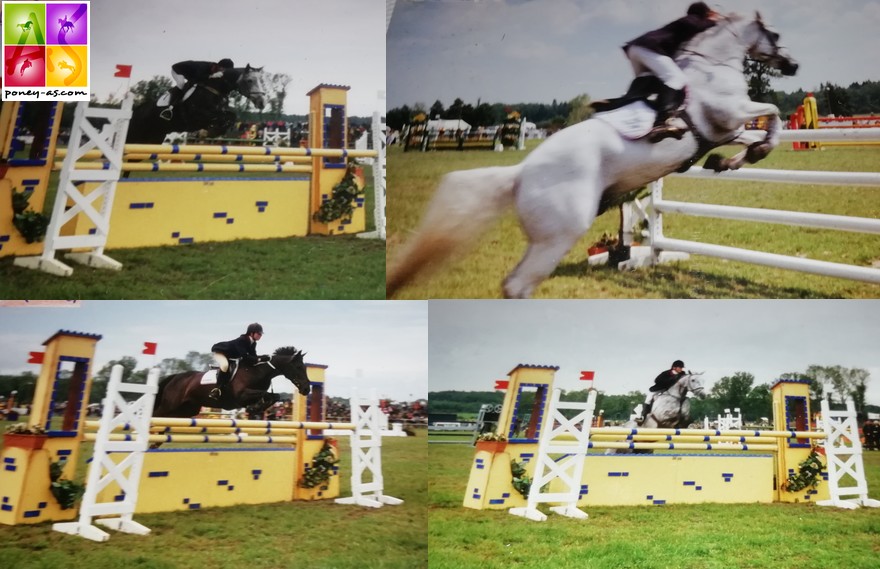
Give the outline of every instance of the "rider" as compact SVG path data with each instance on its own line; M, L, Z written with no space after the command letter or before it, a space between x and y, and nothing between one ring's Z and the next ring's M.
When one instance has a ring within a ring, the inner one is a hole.
M690 5L686 16L679 19L630 41L623 48L632 65L636 76L648 70L664 83L656 100L657 117L652 130L649 134L650 142L657 142L672 135L679 139L684 131L666 124L685 99L687 77L674 61L673 57L680 47L699 33L715 25L719 15L703 2L697 2Z
M210 79L222 78L225 71L235 67L231 59L225 58L217 62L186 60L173 65L171 74L176 84L170 91L171 99L167 108L159 114L163 119L170 120L173 116L173 106L179 102L192 85Z
M219 400L223 389L228 385L234 373L240 359L245 358L256 363L259 359L256 353L256 343L263 337L263 327L258 323L252 323L247 328L246 333L233 340L214 344L211 349L214 357L220 369L217 375L217 385L209 395L212 399Z
M642 411L639 417L636 418L636 422L641 424L650 413L653 399L658 392L666 391L676 383L684 373L685 363L681 360L675 360L672 364L670 369L662 372L655 378L654 385L649 388L649 392L642 407Z

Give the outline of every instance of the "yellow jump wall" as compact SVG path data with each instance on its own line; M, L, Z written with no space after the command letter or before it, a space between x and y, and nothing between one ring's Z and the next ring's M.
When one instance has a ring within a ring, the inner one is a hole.
M107 240L107 249L181 244L242 239L264 239L307 235L309 231L309 176L284 176L278 177L215 178L211 177L189 178L126 179L118 182L112 210L113 228ZM94 227L85 216L78 216L65 227L64 234L85 234Z

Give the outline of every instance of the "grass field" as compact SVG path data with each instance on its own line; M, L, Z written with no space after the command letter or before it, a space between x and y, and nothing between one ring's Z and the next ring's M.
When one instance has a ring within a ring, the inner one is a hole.
M616 234L618 227L617 210L603 214L563 260L557 270L536 290L536 298L880 298L880 286L698 256L685 262L626 273L607 267L589 267L587 249L605 232ZM880 236L770 224L720 220L669 214L663 217L665 236L865 266L880 260ZM880 195L875 188L714 181L667 178L663 196L672 200L823 213L880 218ZM409 239L442 175L450 171L488 166L517 164L525 155L524 151L498 153L479 151L418 153L403 153L399 147L391 147L388 159L389 217L388 261L393 260L403 242ZM525 250L526 242L512 211L489 229L473 250L401 292L399 299L446 298L499 298L502 279L513 269ZM848 171L880 171L880 147L829 148L812 152L796 152L784 144L755 167L801 170ZM532 143L526 152L534 149L537 143ZM736 149L724 149L729 156Z
M51 524L12 527L0 525L0 556L4 568L27 569L81 568L98 569L205 569L288 569L296 567L319 569L410 569L427 566L427 448L425 431L419 431L416 437L383 439L382 459L386 494L403 499L405 504L374 509L340 505L324 501L283 503L208 509L201 511L138 515L134 518L153 530L149 537L114 533L108 542L99 543L51 531ZM347 437L339 437L342 462L341 496L349 496L350 455ZM79 471L85 475L84 459Z
M74 271L72 276L64 278L14 266L12 257L0 258L0 298L13 299L372 299L385 299L385 242L377 239L360 239L355 236L307 237L191 244L183 246L108 250L108 255L123 264L121 272L100 270L72 264ZM370 167L365 167L367 232L374 229L374 194ZM137 177L181 177L181 173L158 172L137 175ZM54 202L54 194L47 197L44 212L48 215ZM56 188L58 172L50 180L49 188Z
M828 568L875 569L880 548L880 509L841 510L805 504L701 505L682 505L655 507L588 507L589 520L573 520L553 514L542 524L509 515L506 511L478 511L461 507L474 449L466 445L431 445L429 461L430 477L429 562L430 569L507 569L511 568L548 569L575 567L582 569L766 569ZM880 452L866 452L865 459L871 498L880 499Z

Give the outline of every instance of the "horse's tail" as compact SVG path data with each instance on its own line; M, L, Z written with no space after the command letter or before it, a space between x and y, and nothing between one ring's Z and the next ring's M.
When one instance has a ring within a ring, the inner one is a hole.
M444 176L415 235L391 265L386 278L386 293L389 298L426 268L435 269L439 263L464 246L473 243L479 236L512 202L521 167L517 166L495 167L453 172Z

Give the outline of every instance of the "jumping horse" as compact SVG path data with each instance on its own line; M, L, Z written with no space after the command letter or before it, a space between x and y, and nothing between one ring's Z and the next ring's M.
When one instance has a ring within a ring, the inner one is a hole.
M517 165L452 172L444 176L415 235L389 267L385 289L389 298L424 270L432 268L477 240L478 236L512 204L515 208L529 245L524 257L503 282L503 295L508 298L527 298L548 277L598 216L627 195L672 172L689 167L710 150L728 144L741 144L747 148L729 159L710 155L706 166L717 171L740 168L744 164L758 162L778 145L781 123L777 106L750 101L742 65L745 55L793 76L798 66L778 44L779 35L768 29L758 13L753 20L733 14L723 17L717 25L694 37L674 58L688 78L687 123L677 118L684 133L680 140L668 139L653 144L643 137L633 139L620 133L610 122L597 117L566 128L547 139ZM760 116L769 116L767 131L745 131L744 125Z
M622 426L630 429L644 428L686 428L690 423L690 401L686 394L690 393L699 398L705 398L705 388L700 377L703 373L688 373L681 376L676 383L664 391L657 392L653 400L650 413L648 413L643 422L639 424L634 420L629 421ZM614 449L613 453L610 449L607 454L649 454L654 451L648 450Z
M268 361L255 364L241 363L231 382L223 391L219 400L210 398L209 394L216 385L212 382L203 385L202 379L208 372L189 371L168 376L160 380L153 413L153 417L195 417L203 407L220 407L227 410L248 407L260 413L279 400L278 394L268 392L272 378L279 376L283 376L292 382L301 394L306 395L310 392L310 382L303 359L305 354L293 347L284 347L276 350Z
M228 109L228 97L231 92L236 91L243 95L258 109L262 109L266 102L266 75L261 68L255 68L248 65L244 68L236 68L225 70L222 77L208 79L195 85L191 95L176 105L171 119L167 120L159 116L163 109L150 101L134 108L126 142L131 143L157 144L162 142L169 132L190 132L204 130L210 138L219 136L226 132L234 123L236 119L235 113Z

